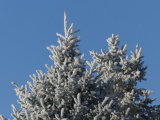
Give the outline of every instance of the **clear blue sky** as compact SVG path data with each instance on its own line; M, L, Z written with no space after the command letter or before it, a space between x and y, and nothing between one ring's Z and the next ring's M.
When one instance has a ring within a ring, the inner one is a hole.
M19 110L20 106L17 102L18 98L14 90L15 86L10 83L13 81L20 85L25 85L29 81L33 81L28 77L31 75L38 69L46 73L45 63L51 65L54 63L48 57L51 53L46 48L46 46L54 45L58 46L56 32L64 34L63 30L63 18L64 10L67 10L68 22L68 27L73 22L76 30L80 29L81 30L77 35L81 36L81 41L79 44L80 52L86 54L85 59L91 60L89 53L90 50L94 50L100 53L100 49L107 50L108 46L106 39L113 33L120 35L120 45L128 44L128 54L130 54L130 50L135 51L136 45L139 44L143 49L144 61L148 68L146 76L148 80L140 84L139 87L145 88L154 91L150 98L158 97L154 104L158 104L160 100L160 76L159 78L160 72L159 68L160 66L160 28L160 1L156 0L152 1L148 0L119 0L115 1L109 0L99 0L101 1L93 0L92 1L86 0L75 1L73 0L4 0L0 0L0 82L1 80L0 89L0 114L2 114L8 118L13 119L10 115L12 112L11 104L15 104Z

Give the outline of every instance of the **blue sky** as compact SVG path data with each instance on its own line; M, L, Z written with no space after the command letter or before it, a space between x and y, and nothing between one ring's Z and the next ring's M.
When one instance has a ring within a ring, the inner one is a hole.
M33 81L28 77L31 75L37 70L41 70L46 73L47 71L45 64L53 65L53 63L48 57L51 53L46 48L46 46L54 45L58 46L56 32L64 34L63 23L63 18L64 10L67 10L68 22L68 27L73 21L75 30L80 29L80 32L76 35L81 36L81 41L79 44L80 52L85 54L85 59L91 61L91 57L89 54L89 50L96 50L99 54L101 49L105 50L109 49L106 40L113 33L120 35L120 46L128 43L127 53L131 55L129 51L135 51L136 45L139 44L139 46L143 48L142 55L145 55L144 59L145 63L148 67L146 77L148 80L139 84L138 86L150 90L154 91L150 98L158 98L154 104L158 104L160 100L160 86L159 88L160 80L159 76L160 74L159 65L160 57L160 13L159 0L149 1L151 0L137 0L131 1L127 0L115 1L103 0L99 1L95 0L90 1L84 0L78 1L68 0L64 1L60 0L25 0L0 0L0 82L1 80L0 89L0 114L2 114L9 119L13 119L10 115L12 112L11 104L15 104L19 110L20 106L17 102L18 98L14 90L15 86L11 84L12 81L16 82L19 86L27 84L27 81Z

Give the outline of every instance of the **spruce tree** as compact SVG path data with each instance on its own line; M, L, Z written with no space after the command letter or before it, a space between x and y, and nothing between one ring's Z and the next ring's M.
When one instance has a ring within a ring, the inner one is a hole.
M12 82L16 87L15 90L17 95L19 98L18 102L21 106L21 110L17 110L17 109L13 104L13 114L11 114L15 120L156 120L160 119L160 105L151 105L155 99L150 99L149 96L152 92L152 91L140 88L139 90L137 87L137 83L145 80L145 75L147 67L144 67L141 54L142 48L139 49L137 44L136 48L136 52L132 52L131 59L126 55L126 51L127 45L123 45L121 49L119 49L119 35L115 36L112 33L112 37L107 40L109 47L109 51L103 52L105 51L101 50L101 55L93 51L89 51L94 61L89 62L84 59L84 54L80 53L77 43L80 41L80 37L74 36L75 32L76 33L80 31L74 31L73 26L73 22L69 28L67 28L67 17L65 11L64 16L64 31L65 35L57 33L59 46L52 45L46 48L53 54L48 57L55 63L51 67L46 64L45 66L48 68L48 72L44 73L40 70L35 71L38 75L34 74L30 76L34 83L27 81L28 85L23 86L19 87L16 83ZM1 120L8 120L1 116L0 116ZM90 69L87 69L86 62L90 67Z

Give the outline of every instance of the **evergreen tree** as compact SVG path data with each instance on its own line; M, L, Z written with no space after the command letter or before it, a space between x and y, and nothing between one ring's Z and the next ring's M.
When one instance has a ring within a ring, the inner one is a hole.
M152 91L144 89L140 89L136 88L138 82L145 80L145 75L147 67L143 67L144 60L142 61L143 56L141 56L142 48L139 49L137 44L135 53L131 51L132 57L130 60L126 52L127 45L123 45L121 49L119 49L119 36L114 36L113 33L111 38L107 39L109 46L109 51L103 52L105 51L101 50L102 54L99 54L93 51L90 52L94 60L90 63L84 59L84 54L80 53L77 43L80 41L80 37L73 36L76 33L80 31L74 31L72 23L68 30L67 28L67 17L65 11L64 16L64 30L65 34L64 36L58 33L56 34L61 38L58 38L59 46L55 46L47 47L48 50L51 51L50 59L54 61L54 66L49 67L47 64L45 65L48 69L48 73L44 73L40 70L36 71L37 75L30 76L34 83L27 81L28 85L23 86L19 87L16 83L12 82L16 87L15 92L19 98L18 102L21 106L21 110L17 110L13 104L13 114L14 120L156 120L160 119L160 105L150 105L156 99L150 99L149 96L152 92ZM86 68L86 62L90 66L90 70ZM0 116L1 120L8 120L1 116Z

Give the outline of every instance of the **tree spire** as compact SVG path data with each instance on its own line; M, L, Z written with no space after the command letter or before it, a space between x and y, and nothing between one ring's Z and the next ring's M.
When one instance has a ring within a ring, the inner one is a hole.
M65 10L64 12L64 28L65 36L67 36L67 15Z

